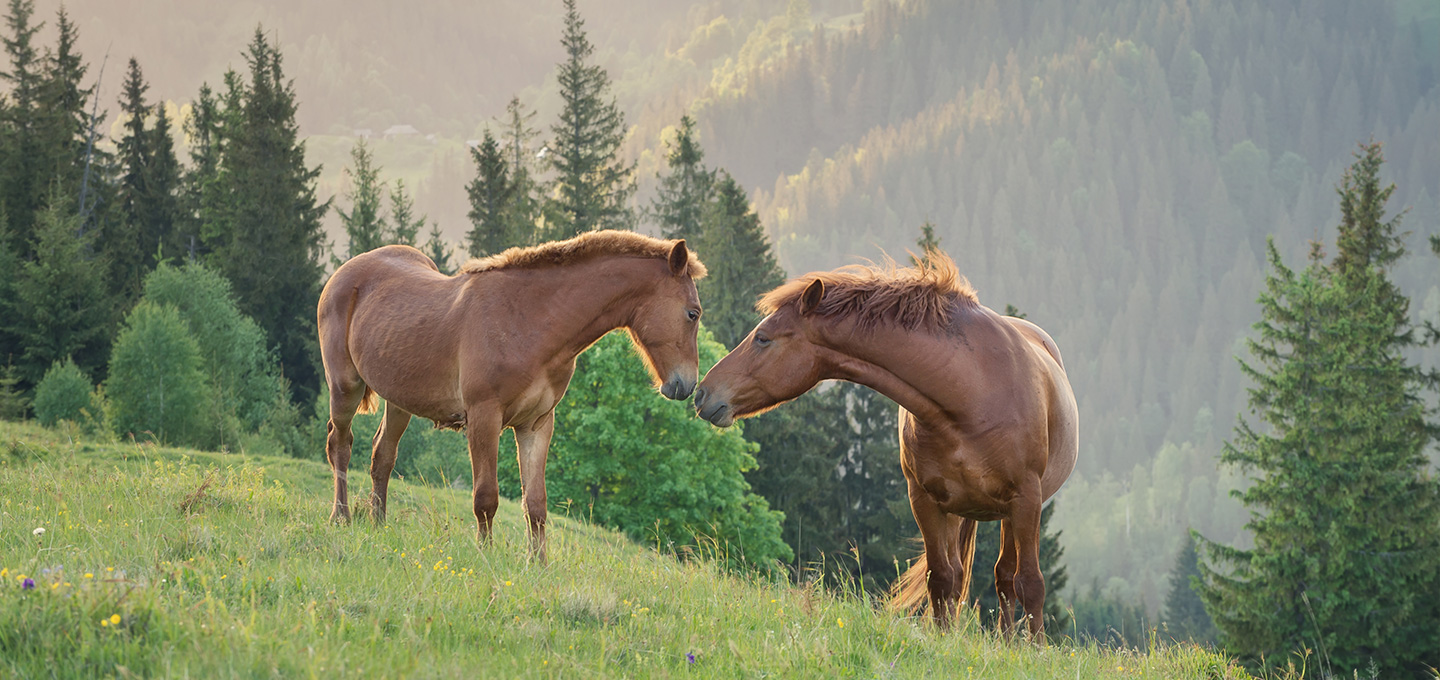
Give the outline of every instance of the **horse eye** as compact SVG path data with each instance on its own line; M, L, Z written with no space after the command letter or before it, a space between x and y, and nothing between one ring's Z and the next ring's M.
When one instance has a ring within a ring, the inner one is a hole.
M765 347L769 346L772 342L770 338L764 336L756 335L754 342L757 347Z
M690 321L697 321L701 314L695 310L691 309L687 310L687 314Z

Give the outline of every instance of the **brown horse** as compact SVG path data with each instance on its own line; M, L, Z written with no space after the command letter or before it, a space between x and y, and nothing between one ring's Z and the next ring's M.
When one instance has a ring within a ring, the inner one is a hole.
M920 607L927 593L934 619L947 627L957 602L967 602L977 521L1001 520L1003 548L995 567L996 588L1002 603L1001 624L1009 632L1018 600L1030 617L1029 628L1038 637L1043 631L1044 582L1038 557L1042 503L1057 491L1073 469L1077 457L1078 423L1076 404L1055 343L1042 329L1024 320L1002 316L979 304L973 289L944 254L930 250L927 262L911 268L853 266L830 272L811 273L778 287L761 298L758 309L767 315L740 345L711 369L696 391L695 405L702 418L722 427L800 396L824 379L843 379L871 387L900 404L900 459L913 511L923 537L925 553L898 581L891 604L908 611Z
M498 504L497 458L499 437L505 427L514 428L533 555L545 559L546 496L543 474L554 424L553 411L569 384L577 355L611 330L626 328L665 397L684 400L692 392L698 377L697 332L701 311L694 282L705 275L705 267L682 241L666 241L628 232L602 231L467 262L456 276L444 276L422 252L408 246L389 246L354 257L336 270L323 289L318 308L318 331L331 404L326 453L334 474L333 521L348 522L347 475L352 443L351 422L355 412L374 412L378 395L386 400L385 415L373 441L371 510L383 522L388 482L396 460L398 443L413 414L432 420L438 428L465 429L473 475L473 500L480 542L487 540Z

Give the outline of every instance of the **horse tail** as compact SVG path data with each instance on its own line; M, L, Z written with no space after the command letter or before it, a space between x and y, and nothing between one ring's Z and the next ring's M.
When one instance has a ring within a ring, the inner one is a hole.
M374 413L378 410L379 402L379 397L377 393L366 384L362 399L356 413L363 414L370 414Z
M928 581L930 572L926 553L922 553L915 561L891 586L891 596L887 604L890 610L907 614L916 613L926 603L929 595ZM958 599L962 604L969 601L970 576L975 550L975 537L979 522L962 517L957 536L956 554L952 556L963 567Z

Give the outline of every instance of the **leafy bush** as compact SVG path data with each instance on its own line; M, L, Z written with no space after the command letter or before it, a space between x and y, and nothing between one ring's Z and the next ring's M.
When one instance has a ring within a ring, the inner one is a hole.
M33 405L36 419L45 426L53 426L65 419L92 428L103 414L98 398L88 375L68 357L63 361L55 361L37 386Z
M202 448L213 446L219 438L211 387L202 372L199 348L176 308L142 300L127 316L113 347L105 389L108 399L107 416L116 434L140 437L147 435L165 442Z
M768 568L777 560L790 560L794 555L781 536L782 513L771 510L767 501L752 492L742 473L754 466L756 445L743 439L741 427L718 429L695 417L688 402L666 400L658 394L624 331L607 335L578 358L577 369L565 397L556 410L556 425L547 467L547 496L551 509L568 507L574 514L623 531L639 541L679 551L699 548L735 566L747 565ZM521 491L512 443L501 454L501 493L518 498ZM701 375L722 357L726 350L702 328L700 348Z
M181 267L162 264L146 277L143 298L158 305L174 307L196 342L201 362L200 367L212 389L212 396L224 416L238 419L239 428L246 432L256 432L270 416L272 410L287 391L279 370L275 355L268 349L264 330L239 310L230 282L218 272L193 262Z

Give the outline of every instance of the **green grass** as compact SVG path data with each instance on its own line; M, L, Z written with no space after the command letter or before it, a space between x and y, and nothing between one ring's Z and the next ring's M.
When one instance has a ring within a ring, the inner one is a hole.
M552 519L549 566L526 563L524 527L518 505L502 501L493 544L477 549L467 493L397 481L391 484L390 523L378 528L362 518L349 527L328 524L329 471L321 462L99 442L29 424L0 424L0 677L254 677L258 676L429 677L957 677L1247 677L1231 660L1192 646L1155 646L1147 652L1118 652L1061 642L1044 647L983 633L972 623L945 635L921 620L884 613L861 595L835 596L816 587L769 583L724 573L708 560L667 557L609 531L564 518ZM358 494L368 493L368 479L361 470Z

